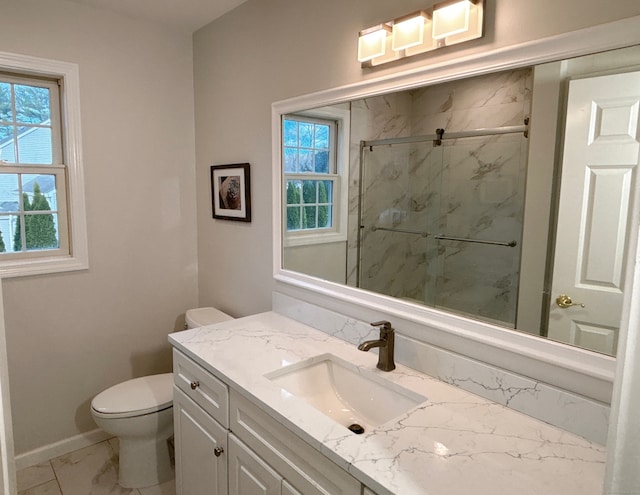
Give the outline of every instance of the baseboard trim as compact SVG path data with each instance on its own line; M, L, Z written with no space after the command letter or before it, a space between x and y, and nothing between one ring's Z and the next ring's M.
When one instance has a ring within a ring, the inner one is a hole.
M100 429L95 429L36 449L16 456L15 461L16 470L18 470L33 466L57 457L111 438L113 436Z

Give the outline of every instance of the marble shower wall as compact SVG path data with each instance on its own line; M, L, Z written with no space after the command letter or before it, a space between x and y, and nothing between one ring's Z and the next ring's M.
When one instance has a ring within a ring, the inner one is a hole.
M376 146L364 150L362 218L362 234L360 284L362 288L431 305L506 325L514 325L516 309L527 149L527 141L522 134L502 135L444 140L442 146L434 147L432 142ZM357 219L359 178L359 141L434 134L436 128L444 128L446 133L490 127L521 125L529 112L531 95L531 71L525 69L462 80L394 95L367 99L354 103L352 110L352 146L350 212ZM353 221L349 239L349 282L355 285L357 257L357 222ZM434 239L434 233L456 237L518 243L516 248ZM428 237L414 234L374 230L372 226L430 233Z
M351 122L350 139L348 227L347 258L347 285L357 286L359 212L360 194L360 142L364 140L372 140L411 136L411 127L412 99L410 93L393 93L393 94L359 100L352 102L351 107Z

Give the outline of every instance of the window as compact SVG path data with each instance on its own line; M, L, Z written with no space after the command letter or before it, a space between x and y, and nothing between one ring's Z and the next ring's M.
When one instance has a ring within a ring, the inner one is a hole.
M335 130L336 126L334 122L290 117L284 119L284 146L283 150L285 175L287 174L286 186L287 210L287 231L331 228L334 223L332 219L332 210L334 183L337 179L335 163Z
M0 276L28 275L86 268L87 264L82 175L79 136L79 112L77 88L77 67L73 65L0 52Z
M341 208L342 204L346 205L346 198L341 197L342 184L346 182L346 165L343 158L349 154L343 151L341 146L347 142L342 136L348 119L342 110L322 115L287 115L283 117L282 155L284 175L283 193L286 201L286 211L284 220L286 245L295 245L338 241L346 239L346 208Z
M0 73L0 257L15 253L22 255L36 255L45 251L64 250L68 253L66 242L67 222L64 205L66 205L65 176L62 165L58 86L56 81L20 78ZM63 207L62 216L58 207L59 201Z

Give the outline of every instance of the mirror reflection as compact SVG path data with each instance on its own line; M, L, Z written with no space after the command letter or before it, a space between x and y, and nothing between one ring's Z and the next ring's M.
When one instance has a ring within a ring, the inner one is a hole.
M615 354L621 307L628 240L632 237L628 206L633 200L638 152L637 126L640 77L640 46L377 96L295 113L283 117L283 268L298 272L567 343L608 354Z

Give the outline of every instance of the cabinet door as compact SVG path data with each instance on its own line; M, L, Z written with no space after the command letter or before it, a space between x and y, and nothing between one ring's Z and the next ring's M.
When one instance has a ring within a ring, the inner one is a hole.
M229 434L229 495L281 495L282 478L271 468L237 438L233 434Z
M175 444L176 488L176 495L227 495L227 431L194 402L181 392L178 388L174 386L174 422Z

